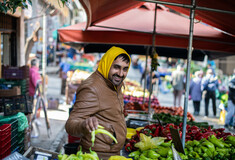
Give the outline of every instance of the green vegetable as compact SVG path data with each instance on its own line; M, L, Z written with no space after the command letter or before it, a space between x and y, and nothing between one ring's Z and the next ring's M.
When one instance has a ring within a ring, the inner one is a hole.
M213 156L213 155L209 149L207 147L201 146L202 149L204 153L206 153L211 159Z
M208 149L209 147L209 150L213 153L215 151L215 147L212 143L207 140L202 143L200 144L207 147Z
M163 157L167 157L168 153L168 149L169 150L171 149L169 147L165 147L159 146L155 149L157 152L158 153Z
M145 157L142 153L139 158L139 160L150 160L152 159Z
M60 153L58 156L58 160L62 160L63 155Z
M82 155L83 159L86 160L100 160L96 158L99 158L94 156L95 155L85 153L85 154Z
M197 146L200 145L200 142L196 140L193 140L192 144L193 142L193 146Z
M152 150L148 150L148 154L147 157L149 158L156 159L161 156L159 155L161 154L159 154Z
M63 154L62 159L60 160L66 160L68 156L67 154Z
M227 135L226 142L227 142L233 145L234 147L235 145L235 136L229 135L228 137Z
M162 143L161 146L166 147L170 147L171 146L172 140L170 140L170 141Z
M220 148L224 148L224 145L222 141L218 139L213 135L212 134L209 138L208 136L208 140L216 146Z
M74 154L69 155L66 159L67 160L79 160L79 158Z
M97 160L99 160L97 153L91 150L91 148L89 148L90 152L90 154L97 158Z
M83 156L82 150L82 146L80 146L80 150L76 153L78 154L76 154L79 159L83 160L82 154Z
M140 155L140 151L138 150L133 152L132 152L127 156L130 157L135 157L136 155Z
M91 132L91 135L92 139L91 137L92 147L94 146L95 136L95 135L100 133L105 134L112 138L116 144L117 143L118 143L116 138L109 132L103 129L99 129L99 128Z

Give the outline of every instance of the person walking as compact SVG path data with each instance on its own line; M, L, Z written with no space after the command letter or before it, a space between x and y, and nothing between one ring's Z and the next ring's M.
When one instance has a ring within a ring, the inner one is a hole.
M123 96L122 92L123 82L126 77L131 63L131 59L127 52L123 49L115 46L111 48L104 54L99 63L98 68L91 76L84 80L77 90L76 95L76 100L70 115L67 121L65 126L66 130L70 135L78 137L81 136L81 142L80 142L83 152L89 152L89 148L92 146L91 137L91 131L97 129L99 125L103 126L105 130L109 131L112 135L116 137L118 144L113 143L112 139L103 134L98 134L95 139L94 146L92 150L96 152L100 159L107 160L110 156L115 155L120 155L120 151L123 147L126 139L126 124L124 114L124 103Z
M195 78L193 78L190 84L189 93L190 96L193 102L194 110L194 115L198 116L200 112L200 104L202 97L201 84L203 72L201 71L196 71L195 74Z
M214 116L216 116L216 90L218 87L218 81L217 77L213 74L213 70L212 69L208 69L206 75L202 80L201 87L202 91L206 91L205 98L205 115L207 118L209 113L208 110L209 104L209 100L212 99L213 111Z
M229 89L228 104L227 112L225 120L225 127L227 128L232 125L234 129L235 127L235 68L234 71L233 76L230 82L229 83Z
M178 65L176 70L172 72L172 83L174 98L174 106L181 106L181 98L184 91L184 87L185 75L184 71L182 69L181 65Z

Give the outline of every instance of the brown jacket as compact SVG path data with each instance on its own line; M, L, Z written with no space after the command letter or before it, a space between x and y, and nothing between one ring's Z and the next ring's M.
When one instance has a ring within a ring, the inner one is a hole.
M91 149L99 153L100 152L110 153L110 155L117 155L124 145L126 137L126 125L123 112L124 106L123 100L123 96L121 90L121 85L115 89L112 83L101 74L97 69L89 78L82 82L80 86L77 91L76 100L74 107L67 121L65 126L66 130L70 135L75 136L82 136L81 140L81 144L84 150L88 150L91 146L91 133L84 133L81 123L87 118L91 116L95 116L98 120L99 124L103 126L117 138L118 144L115 144L111 138L104 134L96 134L95 145Z

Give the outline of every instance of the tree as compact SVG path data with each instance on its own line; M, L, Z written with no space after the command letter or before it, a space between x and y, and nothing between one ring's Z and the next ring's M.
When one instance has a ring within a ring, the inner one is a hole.
M32 5L32 1L30 0L4 0L0 1L0 12L2 12L6 14L9 11L14 14L15 13L17 8L19 7L24 8L28 8L28 5ZM59 5L61 1L63 5L63 7L65 3L69 1L67 0L58 0Z

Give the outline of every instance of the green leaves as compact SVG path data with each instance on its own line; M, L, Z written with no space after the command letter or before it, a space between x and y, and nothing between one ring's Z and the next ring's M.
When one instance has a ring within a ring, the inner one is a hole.
M17 8L20 7L24 9L24 8L28 8L28 5L31 5L32 7L32 0L3 0L1 1L0 2L0 12L2 12L6 14L9 11L14 14L15 13ZM65 6L63 5L69 1L67 0L62 0L58 0L59 5L60 3L60 1L62 2L63 6Z

